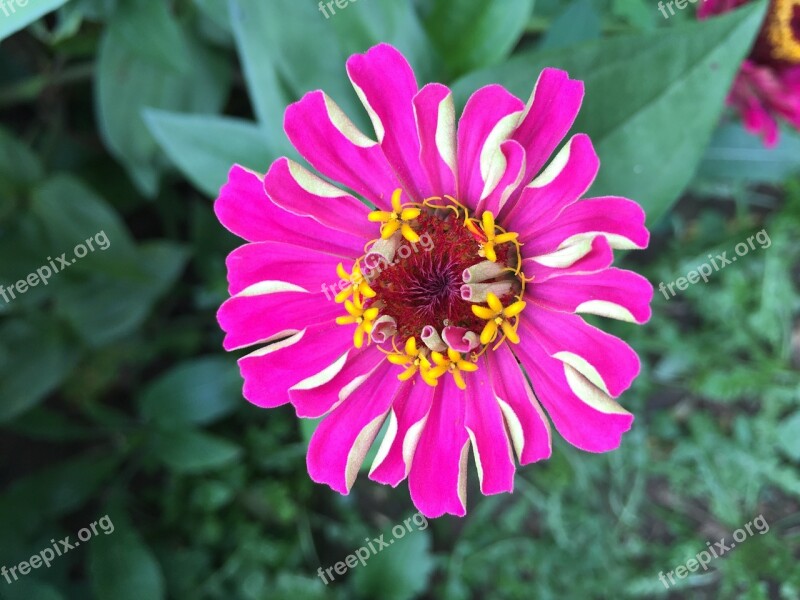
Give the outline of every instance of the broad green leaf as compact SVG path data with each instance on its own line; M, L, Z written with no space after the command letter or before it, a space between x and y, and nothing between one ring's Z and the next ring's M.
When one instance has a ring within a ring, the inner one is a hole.
M196 473L215 469L231 463L241 454L241 448L227 440L200 431L182 430L154 432L149 450L151 455L173 471L180 473Z
M706 152L698 172L698 176L719 179L745 181L782 182L787 176L800 171L800 135L790 130L783 131L778 145L773 148L766 148L760 138L747 132L740 123L727 125L717 130Z
M93 346L101 346L123 337L138 328L149 314L156 300L161 297L180 275L188 258L186 252L182 247L166 242L151 242L141 247L138 255L141 266L145 274L145 278L115 277L103 274L93 274L83 281L71 281L56 298L56 312L67 319L86 342Z
M653 9L652 3L645 0L613 0L611 9L614 14L639 29L648 30L655 28L656 18L660 21L663 19L663 15Z
M428 81L441 79L444 75L441 71L442 65L436 54L435 48L422 25L418 14L410 2L396 2L396 0L373 0L363 3L353 3L347 6L347 10L338 10L334 18L329 19L330 26L334 28L345 57L362 52L379 43L388 43L397 48L411 64L420 85ZM342 70L342 76L346 78L346 74Z
M64 596L62 596L54 586L34 579L32 575L30 575L13 582L13 585L4 586L2 590L2 596L3 600L63 600Z
M601 17L594 8L590 0L573 0L552 24L545 34L539 46L539 50L550 50L567 47L582 42L597 39L601 36Z
M57 256L66 251L66 260L77 269L89 269L110 273L125 273L141 277L143 272L137 263L138 255L131 235L115 210L80 181L69 176L57 175L36 188L33 194L31 208L41 224L49 242L49 248L41 252ZM82 258L75 253L76 245L83 245L87 253ZM41 258L42 264L47 264L46 255Z
M263 174L277 156L277 152L271 148L263 129L248 122L227 117L173 113L151 110L145 112L145 120L151 132L167 155L190 181L211 197L216 196L226 180L231 166L237 163Z
M669 210L691 179L722 111L729 86L760 27L765 4L759 3L717 18L653 33L611 38L561 51L522 54L497 67L470 75L456 84L455 90L462 106L472 91L489 82L499 82L516 94L527 98L540 71L548 65L568 70L571 77L585 80L586 98L575 128L591 136L601 160L600 173L591 191L593 195L619 195L634 199L644 206L651 224L655 223Z
M785 418L780 424L777 431L777 437L778 443L781 448L788 456L797 461L800 461L800 412L796 412Z
M43 177L43 168L39 159L28 145L11 135L7 130L0 128L0 180L5 180L20 185L29 186Z
M265 126L271 141L279 147L290 148L283 132L283 115L287 105L312 89L323 89L347 110L356 104L355 95L347 88L344 70L344 57L338 45L333 28L328 25L312 3L277 0L269 5L258 0L230 0L230 17L254 110L260 122Z
M96 535L89 542L89 571L94 592L97 598L105 598L117 600L159 600L165 598L165 589L164 578L161 568L152 552L145 544L137 532L120 522L111 515L115 528L114 532L108 535Z
M176 75L191 68L191 59L187 42L180 28L170 14L168 3L145 0L134 0L120 4L119 10L114 14L113 22L117 28L115 35L116 41L126 47L129 52L148 62L161 65L173 71Z
M140 408L142 416L152 420L163 426L179 426L187 424L204 425L215 421L234 410L241 400L241 381L235 363L226 358L214 357L206 357L184 363L170 370L145 388L140 400Z
M43 16L65 4L69 0L5 0L0 7L0 41L31 24Z
M283 116L285 108L294 98L294 94L289 93L280 79L271 46L266 39L263 24L273 19L278 11L272 6L257 0L230 0L229 5L230 19L254 112L260 123L265 127L272 143L279 147L285 147L289 144L283 141Z
M0 328L0 338L2 342L0 349L0 422L8 421L39 403L61 383L71 372L79 357L73 342L69 341L55 322L44 317L7 321Z
M50 442L67 442L80 441L100 437L100 432L96 429L80 424L59 411L40 406L25 413L6 426L10 430L31 439Z
M110 151L125 165L134 181L144 194L152 196L157 191L159 158L157 145L142 121L142 110L148 107L191 112L216 112L221 106L227 93L229 82L229 69L220 56L213 54L178 28L160 2L139 2L111 20L100 43L96 84L97 121L101 134ZM173 52L178 59L185 52L184 45L192 57L188 68L176 70L172 64L165 63L163 55ZM132 18L135 22L152 21L153 26L141 29L138 47L130 44L131 28L127 20ZM167 38L155 40L156 33L163 30L172 32ZM172 40L172 47L164 45ZM146 49L157 46L157 51Z
M9 519L22 522L23 527L30 530L41 527L42 520L57 518L81 508L87 502L92 500L98 489L114 472L120 461L119 456L107 453L103 455L91 453L53 464L17 480L8 488L0 499L0 520Z
M534 0L507 0L490 2L485 0L432 0L420 5L424 26L432 42L446 64L451 76L458 76L475 69L495 64L507 57L521 37L533 10Z

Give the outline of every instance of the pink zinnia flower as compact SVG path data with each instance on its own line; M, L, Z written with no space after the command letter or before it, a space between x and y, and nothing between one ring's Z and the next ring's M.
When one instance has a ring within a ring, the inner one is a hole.
M542 169L571 126L582 102L583 85L556 69L543 70L527 106L497 84L481 88L470 98L457 124L450 89L435 82L420 89L406 59L391 46L381 45L348 60L347 71L374 124L377 142L362 134L323 91L312 91L285 111L285 132L302 156L338 188L286 158L277 159L265 177L235 166L214 207L223 225L249 242L228 256L230 298L218 311L227 349L262 346L239 361L247 400L268 409L291 402L300 418L324 417L311 439L307 460L311 478L347 495L374 439L388 418L388 427L369 475L375 481L395 486L407 477L412 501L425 516L464 515L467 455L472 447L483 494L513 491L514 450L521 465L547 458L551 452L550 429L541 402L561 435L578 448L598 453L616 448L634 418L613 399L629 387L640 370L637 354L623 341L585 323L578 313L592 313L642 324L650 318L651 285L636 273L612 268L612 249L640 249L649 244L644 212L636 203L618 196L579 200L594 179L600 165L588 136L574 135L546 168Z
M736 78L727 101L741 114L745 128L753 134L760 135L767 147L775 146L779 138L778 120L783 119L796 129L800 130L800 0L772 0L760 34L748 58L744 61ZM699 18L704 19L710 16L728 12L752 0L705 0L698 10Z

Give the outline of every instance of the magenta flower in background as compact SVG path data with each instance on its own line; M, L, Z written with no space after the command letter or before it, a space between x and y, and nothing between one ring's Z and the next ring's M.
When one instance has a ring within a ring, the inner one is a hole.
M745 128L751 133L761 136L767 148L774 146L779 138L779 120L784 120L794 128L800 130L800 3L796 0L772 0L761 31L750 55L743 63L735 80L727 101L741 114ZM752 0L704 0L697 11L700 19L727 12Z
M554 69L543 70L527 105L496 84L474 92L457 123L451 91L440 83L418 87L414 73L402 55L390 45L380 45L349 59L346 70L373 123L377 142L360 132L323 91L312 91L285 111L285 131L300 154L335 186L284 157L275 162L264 177L235 165L215 205L217 216L228 229L249 242L228 256L230 294L218 313L228 350L258 346L239 361L247 400L267 409L291 402L300 418L324 417L310 441L307 462L311 478L347 495L367 452L387 418L388 427L368 477L394 487L407 478L413 502L426 517L466 513L466 462L471 447L484 495L512 491L516 457L521 465L548 458L552 448L547 414L563 438L584 451L603 452L617 448L634 417L614 400L630 386L640 369L637 354L621 340L585 323L579 314L588 313L639 323L649 320L653 288L641 275L611 267L614 249L644 249L650 240L641 206L620 196L580 200L595 178L600 163L588 136L575 134L544 168L572 125L583 99L583 84Z

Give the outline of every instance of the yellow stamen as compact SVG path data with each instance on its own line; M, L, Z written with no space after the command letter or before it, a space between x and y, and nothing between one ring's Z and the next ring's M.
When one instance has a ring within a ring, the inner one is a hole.
M792 22L796 8L798 4L797 0L773 0L765 25L765 32L771 46L771 54L774 59L795 63L800 63L800 40L793 28Z
M462 390L466 389L466 383L463 377L463 372L474 372L478 370L478 366L475 363L465 360L459 352L449 347L446 354L435 352L431 352L431 358L436 365L428 371L426 382L434 386L437 384L439 379L447 373L452 375L458 388Z
M368 214L368 221L382 223L381 230L381 239L388 239L399 230L405 239L412 243L417 243L420 239L419 235L412 228L410 223L417 219L420 215L421 211L417 206L411 205L404 208L401 202L402 190L398 189L393 192L391 200L392 212L384 211L374 211Z
M375 320L378 316L379 312L378 308L373 307L364 309L363 302L360 296L356 295L352 302L349 300L344 300L345 308L348 314L336 318L336 323L340 325L352 324L354 323L358 325L354 332L354 344L356 348L362 348L365 337L369 343L369 334L371 333Z
M487 295L488 307L473 305L472 312L476 316L487 321L480 335L480 342L484 345L491 344L497 338L499 331L503 331L503 337L499 340L498 345L506 338L511 342L515 344L519 343L520 339L517 333L519 321L518 317L526 306L526 302L519 300L504 307L498 297L490 291Z
M365 279L358 263L356 262L353 267L352 274L346 271L341 262L337 267L337 273L342 281L349 281L350 285L341 290L335 297L335 301L340 304L352 296L354 299L362 297L367 298L372 298L376 296L376 292L370 287L369 282Z
M435 386L436 384L435 380L431 381L428 376L431 365L429 361L421 349L417 348L415 337L409 337L402 352L396 349L396 352L388 355L387 359L393 364L406 367L406 370L401 373L398 377L399 380L404 381L411 379L418 371L423 380L430 385Z
M492 262L497 262L496 246L511 242L519 249L519 243L517 242L518 234L506 232L496 225L494 215L489 211L484 211L481 218L480 225L480 230L476 225L476 220L471 220L466 223L466 227L475 235L486 240L481 242L481 248L478 254L483 257Z

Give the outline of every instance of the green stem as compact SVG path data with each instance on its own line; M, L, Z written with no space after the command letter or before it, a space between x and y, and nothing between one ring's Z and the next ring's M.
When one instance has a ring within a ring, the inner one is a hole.
M85 81L91 79L94 73L94 63L85 63L66 68L53 74L40 74L18 82L0 90L0 108L16 105L34 100L46 89L50 87Z

